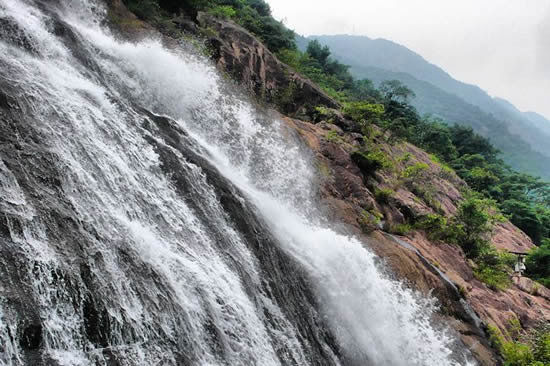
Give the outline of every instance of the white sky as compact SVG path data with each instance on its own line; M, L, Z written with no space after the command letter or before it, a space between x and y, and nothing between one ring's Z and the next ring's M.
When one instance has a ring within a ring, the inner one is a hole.
M329 0L267 0L276 18L283 20L288 27L303 35L338 34L364 35L373 38L385 38L406 46L421 55L430 62L441 67L456 79L477 85L492 95L502 97L512 102L521 110L531 110L544 115L550 119L550 0Z

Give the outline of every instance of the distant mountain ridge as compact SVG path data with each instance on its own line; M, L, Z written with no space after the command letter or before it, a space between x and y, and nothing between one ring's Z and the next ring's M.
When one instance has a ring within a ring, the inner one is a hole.
M391 41L360 36L338 35L326 36L297 37L298 46L302 49L306 49L308 41L315 39L330 47L333 56L342 62L351 66L351 72L358 78L368 78L376 84L389 79L397 79L410 87L418 95L412 102L421 113L431 114L448 122L472 126L480 134L487 137L502 151L504 160L518 170L541 176L550 180L550 121L535 112L521 112L508 101L498 98L493 98L477 86L461 82L453 78L441 68L427 61L423 57L407 48Z

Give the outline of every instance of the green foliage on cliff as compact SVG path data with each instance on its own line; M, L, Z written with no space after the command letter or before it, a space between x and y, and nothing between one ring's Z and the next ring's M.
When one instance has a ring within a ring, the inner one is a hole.
M385 152L380 150L366 151L362 151L358 150L351 154L351 158L357 165L366 176L374 176L375 172L382 169L391 169L394 165L391 159Z
M230 18L260 38L272 52L276 52L282 49L296 49L295 36L293 31L286 28L283 24L272 17L269 5L264 0L123 0L127 7L140 18L150 22L162 28L173 26L170 19L178 14L194 18L199 11L208 12L218 17L226 19Z
M420 218L413 227L424 231L431 240L458 244L463 249L467 257L474 262L474 276L494 290L504 290L511 285L510 274L515 262L515 256L503 252L499 252L492 246L488 240L495 216L489 212L494 209L492 201L480 198L471 193L459 206L456 215L449 219L439 214L430 214Z
M515 172L500 159L498 150L485 138L475 133L472 128L456 125L450 126L443 122L426 117L422 118L409 101L415 97L415 93L400 81L390 80L382 82L377 90L369 80L354 80L349 71L349 67L334 59L329 48L314 40L309 43L304 53L296 49L293 32L285 32L283 24L279 23L269 33L265 33L274 23L268 6L261 0L215 0L202 2L204 8L214 3L236 9L236 20L264 40L269 48L283 61L315 82L329 94L344 104L343 113L363 126L364 132L369 124L375 124L392 132L393 139L403 139L423 148L440 159L443 165L452 168L475 191L490 199L511 221L528 235L538 244L550 236L550 185L535 177ZM505 287L505 266L500 262L489 265L482 255L489 248L484 236L492 216L484 205L485 200L481 198L468 199L460 205L457 215L448 225L451 238L461 246L469 257L477 260L477 277L497 288ZM390 168L393 164L386 154L376 149L372 151L357 151L351 156L367 175L373 175L376 170ZM550 276L540 268L548 268L546 246L531 255L527 263L529 274L545 283ZM404 173L408 180L420 180L421 166L407 167ZM413 184L420 196L432 206L429 192L424 189L421 193L419 184Z
M533 250L529 255L526 260L527 274L532 278L540 282L547 287L550 288L550 239L545 239L541 246Z
M522 335L520 331L516 330L517 326L513 326L514 322L510 322L511 324L510 329L506 333L507 337L512 340L507 340L501 332L495 326L489 326L487 330L491 344L501 355L504 361L504 366L550 366L550 324L546 323L533 330L527 334Z
M491 207L489 201L473 196L466 198L459 206L456 214L454 218L455 223L452 229L453 241L457 242L462 248L467 256L475 259L479 257L487 245L486 235L491 229L490 215L489 210Z
M234 18L237 14L237 13L233 7L226 5L220 5L212 8L208 10L209 13L219 18L224 19L230 19Z
M348 102L344 104L343 113L348 117L356 121L376 123L383 116L385 111L383 105L379 104L374 104L366 102L360 101L355 101L353 102Z

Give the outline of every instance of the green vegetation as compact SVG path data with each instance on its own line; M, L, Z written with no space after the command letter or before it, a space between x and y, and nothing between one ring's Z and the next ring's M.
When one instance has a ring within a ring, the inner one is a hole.
M396 235L405 236L410 232L412 228L411 225L407 224L392 224L388 229L389 232Z
M284 49L296 49L295 36L293 31L286 28L283 24L272 17L269 5L263 0L123 0L127 7L140 18L149 22L171 35L177 34L177 30L171 19L181 15L194 18L200 10L218 17L233 20L261 39L268 48L274 52Z
M222 19L229 19L234 18L237 14L236 10L232 7L227 5L220 5L213 8L208 11L212 15Z
M494 209L492 201L480 198L475 195L470 195L461 203L455 216L448 227L448 241L457 243L464 251L467 257L473 260L475 264L474 270L474 274L477 279L485 283L493 290L503 290L507 288L511 285L510 276L514 261L508 254L498 252L490 243L488 239L492 226L497 216L490 212Z
M438 241L445 240L448 236L449 231L448 222L447 218L439 214L429 214L424 216L415 224L415 228L423 230L426 232L428 238L433 241Z
M518 320L514 318L510 323L508 331L506 335L511 341L506 340L505 336L494 326L489 326L487 330L491 344L503 357L505 366L550 366L550 324L545 324L525 335L521 335L521 327Z
M502 158L517 170L543 176L546 180L550 179L550 148L547 143L550 124L542 118L533 123L527 122L533 117L513 110L514 106L505 106L506 102L494 99L478 88L452 79L449 75L439 68L429 63L410 50L402 46L383 40L364 37L339 35L341 36L315 36L321 43L329 46L333 54L339 59L344 59L351 66L350 71L357 79L369 78L376 86L385 80L398 79L414 91L417 96L411 103L419 110L420 115L429 114L440 117L448 123L469 126L486 137L503 152ZM513 132L519 130L523 139Z
M510 254L497 251L488 240L493 222L499 216L489 213L493 208L493 202L471 194L460 204L455 216L449 219L439 214L430 214L422 217L415 223L414 227L425 231L429 239L436 241L443 241L459 245L464 251L467 257L474 262L474 274L477 279L485 283L493 290L503 290L511 286L510 273L515 262L515 257Z
M337 132L335 131L329 131L325 136L326 140L332 142L337 142L341 140L341 139Z
M357 165L365 175L370 176L374 176L375 172L382 169L389 169L393 167L393 163L390 157L386 153L381 150L377 150L373 151L366 152L360 151L356 151L351 154L351 158Z
M540 247L533 250L528 256L526 260L527 274L532 278L538 281L550 289L550 239L545 239Z
M389 189L381 189L375 188L374 194L375 198L378 203L386 204L388 203L395 192L393 190Z
M427 171L429 170L429 165L425 163L421 162L419 162L407 167L402 173L402 177L406 179L414 179L412 180L422 179Z
M510 275L506 271L501 268L493 266L481 266L474 270L474 274L475 278L484 283L488 285L491 289L496 290L505 290L511 286L511 282Z
M461 246L467 257L474 259L479 258L485 248L488 244L485 236L490 232L491 228L490 220L491 216L489 213L490 203L486 200L481 199L474 196L469 196L459 206L456 214L453 220L453 224L451 232L452 240Z
M364 210L361 217L359 221L359 224L361 228L364 233L368 234L372 232L377 228L381 221L381 214L377 212L374 212L374 213Z
M348 117L355 121L370 122L374 122L380 120L384 113L384 106L380 104L373 104L365 102L349 102L344 104L343 113Z

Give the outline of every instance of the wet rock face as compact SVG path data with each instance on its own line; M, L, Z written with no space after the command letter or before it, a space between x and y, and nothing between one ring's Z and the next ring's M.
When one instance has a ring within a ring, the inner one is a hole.
M35 54L38 53L37 49L33 41L18 25L18 24L11 19L6 17L7 18L0 18L0 37L1 39L12 43L23 49Z
M310 286L308 276L293 259L276 245L275 240L247 202L242 200L241 195L236 188L202 157L193 150L187 134L170 119L145 112L154 124L144 126L158 138L148 138L163 163L162 169L170 176L179 193L204 221L211 232L216 233L223 239L224 234L215 224L209 222L210 214L204 209L200 197L193 189L192 175L173 151L181 153L187 161L200 166L207 174L208 183L217 188L220 202L228 216L244 238L260 264L264 279L261 290L256 288L250 283L246 284L251 295L260 291L269 295L275 303L279 304L287 317L300 328L302 345L310 354L312 365L330 365L334 355L346 360L350 366L359 362L354 355L343 354L333 335L317 310L318 304ZM295 360L289 358L291 353L283 347L277 351L283 364L294 364ZM263 309L268 322L275 321L267 309ZM226 250L224 241L220 239L220 250ZM213 323L211 331L215 339L217 331ZM240 265L235 263L235 268Z
M210 44L214 51L214 58L219 68L233 76L236 80L265 101L278 105L283 113L294 115L298 113L306 114L314 107L321 105L333 108L338 108L338 103L326 94L316 85L309 80L301 76L288 66L282 63L260 42L256 38L241 27L232 22L218 19L202 12L198 17L199 24L204 28L212 29L216 34L210 37Z
M39 322L34 324L32 324L25 326L20 326L20 328L23 328L22 333L19 339L20 346L26 350L36 350L39 348L42 341L42 326Z
M30 224L16 206L0 199L0 277L2 281L0 295L13 311L6 320L15 325L16 332L12 336L13 342L19 346L28 365L58 365L45 352L46 327L41 321L41 296L33 288L33 283L43 281L47 287L55 288L56 301L66 302L82 324L80 335L84 350L89 343L95 349L100 349L101 364L113 366L128 365L128 358L122 345L135 343L137 336L133 331L129 319L113 317L113 309L117 309L117 299L110 296L109 284L102 281L100 274L105 271L105 260L97 247L99 241L107 240L92 227L80 221L66 194L62 170L57 163L59 157L49 151L40 131L23 112L27 108L10 89L0 87L2 100L0 107L0 180L5 184L8 172L36 210L35 215L48 229L48 237L57 256L66 264L53 270L35 261L22 251L14 239L22 237ZM261 292L278 304L288 318L297 328L302 345L313 365L328 365L337 358L345 359L333 335L317 310L318 304L306 274L279 246L251 207L243 200L235 187L193 149L197 148L183 130L169 119L155 116L142 109L143 118L151 121L144 125L148 141L160 156L164 173L171 178L180 195L219 239L220 250L226 251L231 246L222 229L210 220L213 214L205 208L197 191L192 173L181 161L175 150L206 172L208 182L215 188L224 210L261 265L263 283L259 285L242 273L244 282L251 296ZM154 315L178 313L178 305L161 275L151 268L122 243L109 243L111 247L119 246L120 265L131 278L147 312ZM192 365L196 363L184 321L175 316L174 334L169 334L151 324L164 346L171 348L178 365ZM208 327L212 344L218 344L218 351L223 355L224 345L213 317ZM278 348L278 356L283 364L295 364L292 353L281 344ZM266 323L278 321L269 308L262 308ZM353 365L355 361L351 355L348 364ZM233 267L238 268L240 264L235 262ZM198 297L207 295L198 293Z

